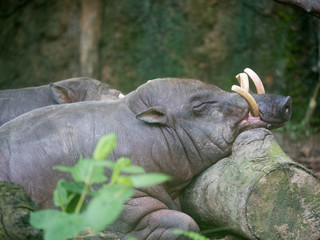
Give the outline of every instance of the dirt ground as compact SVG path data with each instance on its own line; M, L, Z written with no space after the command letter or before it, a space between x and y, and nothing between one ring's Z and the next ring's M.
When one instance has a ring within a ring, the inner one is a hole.
M274 131L273 133L277 141L285 153L291 157L295 161L303 165L310 170L320 179L320 133L314 134L307 137L301 137L297 139L292 139L289 132L280 132Z

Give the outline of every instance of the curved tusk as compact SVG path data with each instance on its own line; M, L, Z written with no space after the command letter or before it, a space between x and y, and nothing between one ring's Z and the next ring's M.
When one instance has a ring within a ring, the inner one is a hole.
M121 92L118 97L120 99L125 97L125 94L124 96Z
M233 85L231 89L233 91L237 93L244 98L247 102L249 106L251 113L253 117L258 117L259 115L259 109L257 104L255 100L250 93L246 92L245 90L238 86L234 85Z
M240 84L241 88L248 92L249 92L249 84L248 75L244 73L241 73L237 75L236 78Z
M246 68L245 70L244 68L244 72L249 75L249 76L252 80L253 81L256 88L257 89L257 93L260 94L265 94L265 90L262 82L258 75L251 69L250 68Z

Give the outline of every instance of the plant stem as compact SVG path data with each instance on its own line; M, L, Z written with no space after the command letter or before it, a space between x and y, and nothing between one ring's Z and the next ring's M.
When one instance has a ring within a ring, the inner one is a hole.
M83 189L79 200L76 207L75 212L76 213L80 213L82 207L86 196L89 188L91 184L91 179L93 172L93 168L92 166L87 177L87 180L85 181L85 185Z
M75 213L79 213L82 207L83 203L85 199L85 197L87 193L88 189L90 185L91 184L88 184L86 183L82 192L79 200L76 207L75 212Z

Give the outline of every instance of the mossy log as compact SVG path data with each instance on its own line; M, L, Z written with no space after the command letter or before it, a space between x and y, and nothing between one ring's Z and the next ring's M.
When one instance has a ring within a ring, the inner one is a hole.
M223 226L227 227L234 233L249 239L283 239L316 240L320 239L320 181L308 170L293 161L284 153L276 142L271 132L265 129L255 129L240 134L233 146L233 152L231 156L220 161L197 177L181 196L181 204L183 211L190 215L198 222L202 229L212 229Z
M35 210L36 206L27 194L22 187L14 183L4 182L0 182L0 240L13 240L31 239L35 240L38 239L42 239L42 233L32 227L29 223L29 218L30 212Z

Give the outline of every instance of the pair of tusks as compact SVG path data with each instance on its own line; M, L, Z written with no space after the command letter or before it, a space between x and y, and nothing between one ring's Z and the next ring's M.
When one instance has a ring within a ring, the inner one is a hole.
M261 80L257 74L252 70L250 68L246 68L243 73L238 74L236 77L239 82L241 87L234 85L232 86L231 90L237 93L244 98L247 102L249 106L251 113L253 117L259 117L259 109L257 104L255 100L249 92L249 83L248 76L250 77L254 84L256 88L257 92L257 94L265 94L265 92L263 84Z

